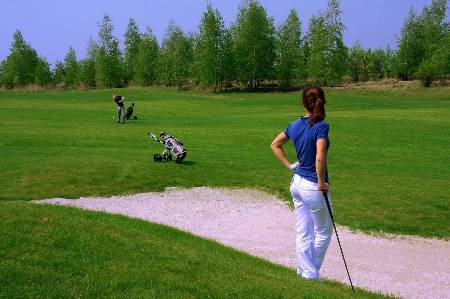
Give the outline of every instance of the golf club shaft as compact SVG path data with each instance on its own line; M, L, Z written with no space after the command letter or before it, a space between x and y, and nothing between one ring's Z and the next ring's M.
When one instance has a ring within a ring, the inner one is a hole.
M345 258L343 252L339 237L337 231L333 216L333 215L330 204L328 198L328 196L326 192L323 193L325 200L329 212L330 218L331 218L334 229L338 243L340 250L344 263L348 276L351 286L353 293L355 293L351 278L349 272Z

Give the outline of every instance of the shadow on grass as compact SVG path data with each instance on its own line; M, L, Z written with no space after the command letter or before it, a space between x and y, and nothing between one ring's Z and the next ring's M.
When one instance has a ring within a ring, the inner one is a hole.
M144 121L138 120L130 120L125 122L127 123L125 124L139 124L144 123Z
M163 163L161 164L168 163L174 163L181 166L185 165L186 166L191 166L197 164L198 164L198 162L192 161L188 160L190 161L185 161L185 160L180 163L177 163L173 161L161 160L163 161L155 162L153 163Z

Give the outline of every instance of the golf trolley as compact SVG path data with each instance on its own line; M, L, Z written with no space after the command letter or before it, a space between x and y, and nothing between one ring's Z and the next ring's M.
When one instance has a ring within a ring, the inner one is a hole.
M132 119L136 120L137 118L137 116L132 114L134 114L134 108L135 104L133 103L130 104L132 105L128 107L126 112L125 117L128 120Z
M162 144L165 149L161 154L154 154L154 162L160 162L164 160L167 161L171 161L174 155L176 157L175 162L177 163L181 163L187 154L186 150L183 145L183 143L178 140L173 136L164 132L160 132L160 140L156 135L152 133L147 133L148 137L153 139Z

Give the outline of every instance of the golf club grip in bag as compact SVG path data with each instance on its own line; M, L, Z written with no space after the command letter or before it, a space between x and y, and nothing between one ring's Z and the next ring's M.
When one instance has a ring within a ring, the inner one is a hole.
M329 201L327 192L323 192L323 194L328 210L330 217L331 218L335 233L338 243L340 250L344 263L347 273L351 286L353 293L355 293L351 278L349 272L345 258L343 252L339 237L337 231L333 216L332 210Z
M148 133L147 134L149 137L154 139L158 142L164 145L165 145L164 141L161 140L157 138L155 134L151 133L146 132Z

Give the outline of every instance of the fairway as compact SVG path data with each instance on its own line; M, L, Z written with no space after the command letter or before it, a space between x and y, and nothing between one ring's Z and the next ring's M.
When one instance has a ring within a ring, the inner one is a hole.
M303 112L300 106L298 93L231 93L223 94L188 92L179 93L170 88L135 89L28 93L24 92L0 92L1 111L0 149L3 160L0 165L2 200L24 200L60 197L76 198L89 195L108 195L162 190L170 186L194 187L199 186L253 187L280 195L289 202L288 185L291 176L272 155L269 146L272 138ZM450 99L448 89L432 89L413 92L376 90L327 90L327 120L330 124L329 169L337 223L365 231L410 234L448 239L450 235L449 198L450 132ZM157 163L152 161L154 153L161 152L162 147L144 134L149 131L156 133L166 131L182 140L189 153L182 166L173 162ZM111 97L113 93L125 96L128 104L135 101L138 120L122 125L114 123L115 107ZM290 146L289 157L295 159L293 150Z

